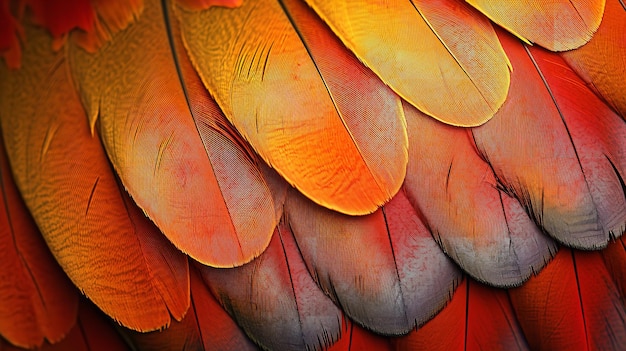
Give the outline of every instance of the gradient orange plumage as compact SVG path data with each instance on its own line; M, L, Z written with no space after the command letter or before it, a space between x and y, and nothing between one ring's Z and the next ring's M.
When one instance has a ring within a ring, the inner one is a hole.
M0 9L0 131L0 212L0 348L194 350L299 350L544 349L617 350L626 347L626 251L621 237L626 227L626 35L626 8L621 0L488 2L479 0L397 1L247 0L3 1Z

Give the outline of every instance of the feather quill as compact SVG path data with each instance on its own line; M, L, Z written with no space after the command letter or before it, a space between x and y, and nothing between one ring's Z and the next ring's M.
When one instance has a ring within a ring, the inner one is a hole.
M472 130L473 137L482 156L488 161L505 191L518 198L533 220L553 237L570 246L589 249L605 247L610 237L620 235L626 220L626 208L624 195L619 180L620 174L624 174L623 157L626 146L623 142L626 125L594 96L566 66L558 56L537 48L526 50L524 46L505 33L501 33L501 41L510 58L514 68L509 99L493 120L483 126ZM555 61L551 66L547 61Z
M120 186L112 171L97 135L92 136L82 106L69 77L67 63L63 51L55 53L50 50L51 39L48 32L28 25L26 31L30 45L25 49L23 66L19 71L9 74L3 66L0 70L0 122L16 183L55 258L75 284L104 311L124 325L137 330L153 330L169 324L170 314L178 319L182 318L189 305L187 261L185 257L170 244L136 206Z
M320 16L352 51L386 83L411 104L430 116L452 125L473 126L482 124L491 118L505 100L509 85L509 72L508 61L489 22L470 7L459 2L448 0L426 1L418 0L408 1L375 2L360 0L343 1L339 3L320 0L306 0Z
M477 350L530 350L514 314L511 304L505 291L482 285L470 279L465 279L458 287L450 303L436 316L421 328L393 341L396 350L425 350L432 351L439 350L443 351L450 350L466 351Z
M422 214L429 229L444 251L468 273L478 280L497 286L508 286L519 285L535 271L541 269L556 251L556 244L545 236L530 219L517 200L502 191L492 169L477 153L470 133L465 129L449 126L429 118L410 105L405 104L410 146L409 153L410 157L404 187L411 202L418 212Z
M518 1L466 0L470 4L482 12L492 20L527 43L533 42L553 51L561 51L575 49L587 43L599 27L605 7L605 0L555 0L549 1L527 0Z
M327 28L301 5L293 1L278 2L263 0L245 3L237 9L212 8L202 12L195 12L179 7L178 14L182 27L183 39L188 52L203 81L227 117L261 157L282 176L308 197L319 204L347 214L370 213L392 197L400 187L405 174L406 157L406 133L399 99L340 45Z
M276 221L272 218L273 205L267 191L258 195L261 199L254 204L263 210L252 220L244 220L249 214L246 201L253 198L238 190L223 191L207 153L201 136L211 115L219 115L219 111L211 107L191 107L181 83L180 74L166 24L167 9L163 9L157 0L150 0L138 20L125 31L113 36L111 43L92 55L72 45L69 51L70 64L92 126L97 119L102 140L112 164L131 196L176 247L202 263L214 266L229 267L240 265L259 255L267 246ZM219 133L203 133L208 144L219 145ZM191 87L192 100L204 97L207 93ZM202 114L198 121L194 120L194 113ZM120 57L125 57L124 64L120 66Z
M351 319L371 330L384 334L401 335L425 322L445 305L459 278L459 272L449 259L443 254L410 205L402 191L380 210L370 215L362 217L345 216L318 206L292 190L288 195L285 205L285 212L301 253L309 271L319 286Z

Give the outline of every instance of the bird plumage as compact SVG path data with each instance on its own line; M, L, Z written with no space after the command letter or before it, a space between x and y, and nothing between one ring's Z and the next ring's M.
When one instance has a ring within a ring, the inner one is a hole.
M626 346L626 253L621 237L626 228L625 35L626 8L620 0L491 2L454 0L366 2L358 0L160 1L4 1L0 12L0 125L1 217L0 348L88 349L106 341L114 349L201 350L512 349L619 349Z

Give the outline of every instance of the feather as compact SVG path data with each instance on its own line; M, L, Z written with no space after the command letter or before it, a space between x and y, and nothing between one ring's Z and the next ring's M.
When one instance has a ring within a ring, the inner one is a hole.
M77 28L86 31L92 30L95 14L90 0L24 0L32 11L34 23L43 27L47 28L54 37L60 37L69 33L72 29Z
M508 291L516 314L532 350L617 350L626 344L626 312L619 298L619 294L598 252L573 251L564 247L544 270L521 287Z
M204 264L222 267L240 265L259 255L266 247L276 222L271 215L273 205L267 196L263 214L270 212L269 219L259 218L257 225L250 221L238 221L243 217L239 212L246 207L244 194L229 198L230 194L223 193L198 130L204 128L202 120L195 122L193 113L198 111L195 107L190 109L181 81L166 27L165 14L157 0L147 3L141 17L124 32L114 36L112 42L93 55L72 46L69 51L70 65L83 99L92 127L99 121L99 131L111 162L131 196L177 248ZM127 57L121 67L119 57ZM149 49L141 44L147 42L151 43ZM233 217L229 212L234 206Z
M54 343L45 342L36 350L40 351L129 351L130 349L115 329L111 322L96 308L85 299L82 298L78 309L78 317L67 335L61 340ZM0 338L0 350L5 351L21 351L25 349L15 346Z
M421 328L393 341L396 350L461 350L465 351L476 350L529 350L528 346L514 314L506 292L502 290L488 287L467 278L458 287L449 305L444 308L438 315Z
M74 31L71 38L76 44L90 53L94 53L106 43L111 40L114 34L124 29L135 20L135 18L139 17L143 10L143 0L121 1L99 0L89 0L94 12L92 28L84 31Z
M604 17L597 32L588 44L576 50L563 53L564 57L569 65L594 89L624 118L626 118L626 79L626 34L626 6L622 0L607 0Z
M19 36L23 34L23 29L17 19L12 14L9 1L2 1L0 4L0 57L2 57L9 68L19 68L21 60L21 48L19 40Z
M483 126L472 130L478 150L493 168L497 178L507 193L515 195L536 222L554 238L571 246L588 249L605 247L610 236L621 235L620 228L624 228L625 214L624 196L619 180L623 162L624 144L619 141L626 125L599 102L568 69L559 69L565 65L561 63L551 66L540 64L536 56L546 57L547 53L538 48L527 51L522 45L503 32L500 39L510 58L514 68L509 98L496 117ZM594 122L588 117L589 113L595 114L600 109ZM560 58L552 53L555 60Z
M125 325L138 330L157 329L169 323L170 314L179 319L184 315L189 305L187 261L185 257L172 246L134 204L118 183L103 152L99 138L90 134L86 117L68 75L67 63L62 52L54 53L50 51L51 38L42 30L29 26L26 30L30 45L25 50L22 70L9 74L4 67L0 68L0 120L9 158L16 182L52 253L74 283L105 312Z
M406 155L406 133L399 99L370 72L362 67L356 58L343 51L330 32L301 6L294 2L284 2L282 7L278 2L265 0L245 3L237 9L212 8L203 12L193 12L179 7L178 15L182 25L183 39L191 58L203 81L228 118L262 158L289 182L318 204L349 214L369 213L390 199L400 187L405 173ZM320 52L331 57L318 56Z
M509 85L509 72L508 61L489 22L468 6L453 0L373 2L355 0L336 3L330 1L306 0L350 49L387 84L410 103L425 113L448 124L468 126L480 125L492 117L505 100Z
M553 51L561 51L575 49L587 43L599 27L604 12L605 0L564 0L542 1L533 0L509 1L465 0L482 12L493 21L521 39L528 43L533 42Z
M306 269L287 223L281 222L278 227L267 250L258 258L246 265L229 269L221 269L201 266L200 271L205 282L225 309L252 340L264 349L277 350L323 350L339 338L342 324L342 313L316 285Z
M371 330L385 334L403 334L426 321L445 305L459 277L459 273L452 263L440 250L401 191L383 209L364 217L350 217L319 207L294 191L290 191L285 204L285 212L299 249L309 270L320 287L353 320Z
M78 310L78 293L52 256L26 207L23 202L13 181L2 138L0 138L0 251L4 254L0 264L0 335L14 344L26 347L41 346L44 340L56 342L64 338L75 323Z
M601 252L605 265L619 293L622 304L626 305L626 246L624 242L624 238L617 238L615 242L610 243L606 249Z
M350 351L367 350L388 351L392 350L389 339L375 334L360 327L346 318L343 319L341 338L329 348L326 351Z
M479 157L468 130L446 125L427 117L411 106L405 103L409 140L409 162L404 187L412 204L422 214L429 229L444 251L467 272L480 281L499 286L509 286L518 285L528 278L532 272L541 269L556 251L555 243L541 233L535 224L530 220L517 200L501 190L490 166Z
M207 286L203 282L197 270L192 267L190 271L191 307L181 322L174 322L165 330L143 333L129 331L130 337L137 348L141 350L164 351L168 350L191 351L228 351L232 350L245 351L259 350L246 336L243 332L224 310L208 290Z

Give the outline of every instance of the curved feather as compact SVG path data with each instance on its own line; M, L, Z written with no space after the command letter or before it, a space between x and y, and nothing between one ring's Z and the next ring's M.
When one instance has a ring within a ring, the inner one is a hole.
M106 43L111 40L114 34L124 29L135 20L135 18L139 17L143 10L143 0L120 1L100 0L89 0L90 5L93 9L93 22L92 27L84 31L73 31L72 36L72 40L78 45L89 52L94 53ZM61 14L60 18L64 18Z
M405 104L410 146L409 151L410 156L404 188L412 204L422 214L429 229L444 251L467 272L478 280L497 286L508 286L519 285L535 271L541 269L557 250L555 243L541 233L525 212L517 200L502 191L491 167L478 156L469 130L446 125L430 118L409 105Z
M440 350L444 351L451 350L467 351L474 350L529 350L528 346L513 311L511 304L505 291L485 286L470 279L465 279L458 287L450 303L436 316L421 328L393 341L396 350Z
M624 237L616 239L616 241L609 244L608 247L601 252L605 265L621 297L622 302L626 307L626 301L624 298L626 295L626 246L624 242Z
M89 54L74 46L70 48L70 65L92 125L97 117L104 146L115 169L131 196L176 247L200 262L213 266L230 267L242 264L259 255L267 247L276 219L255 217L259 222L241 220L241 211L247 208L244 199L252 198L244 194L233 197L223 192L202 140L203 120L213 118L205 115L210 107L201 112L188 101L183 88L168 35L164 10L157 0L147 2L142 16L125 31L115 35L111 43L94 54ZM271 198L265 196L266 202L256 204L265 210L261 215L272 212ZM203 114L197 121L193 119L196 112ZM214 146L218 141L206 141Z
M303 6L291 1L281 3L268 0L246 2L237 9L211 8L200 13L179 8L184 42L194 64L207 87L231 122L266 162L303 193L319 204L349 214L369 213L390 199L400 187L405 173L406 155L406 133L399 99L340 45L325 26L309 14Z
M558 56L536 48L526 50L524 46L503 33L501 39L514 67L511 89L509 98L497 116L485 125L472 130L478 149L493 168L499 181L507 192L516 196L535 221L554 238L571 246L581 248L600 248L605 246L610 236L621 235L626 217L626 208L624 194L619 179L624 172L623 161L626 144L623 143L626 125L597 99L595 95L585 87ZM547 58L540 63L539 56ZM549 65L546 60L555 62Z
M362 217L350 217L319 207L294 191L288 194L285 206L285 212L303 258L316 282L351 319L371 330L384 334L403 334L427 321L446 303L459 277L459 272L449 259L443 254L410 205L402 191L380 210L370 215Z
M67 335L61 340L55 343L46 342L36 349L40 351L131 351L116 331L110 320L85 299L81 299L79 308L78 319ZM23 348L14 346L0 338L0 350L7 351L23 351Z
M603 19L598 30L588 44L576 50L565 52L563 56L571 67L589 84L591 88L597 90L600 94L622 117L626 118L626 78L626 30L626 6L622 0L607 0Z
M191 300L190 309L180 322L173 322L167 329L148 333L129 332L134 344L138 349L148 351L168 350L189 351L228 351L232 350L243 351L253 351L258 349L246 336L239 327L223 309L209 291L207 287L203 282L197 270L192 267L190 271L190 280Z
M171 316L181 319L189 305L187 261L185 257L170 244L134 204L118 183L112 171L97 135L92 136L82 107L69 77L64 52L55 53L50 50L51 38L47 32L28 25L27 34L30 43L25 49L22 70L8 73L6 68L0 68L0 121L15 180L52 253L74 283L105 312L126 326L139 330L153 330L168 324Z
M626 314L618 292L606 269L599 253L574 251L563 248L549 265L537 276L532 278L523 286L509 291L514 310L530 346L534 350L617 350L626 344Z
M342 313L317 286L307 271L287 223L281 222L278 227L267 250L258 258L246 265L229 269L220 269L201 266L200 271L205 282L225 309L252 340L265 349L278 350L322 350L329 346L339 338L342 324Z
M533 42L553 51L563 51L577 48L588 42L599 27L604 12L605 0L560 0L546 1L534 0L512 1L474 0L465 0L492 20L510 32L526 42Z
M16 188L4 148L3 139L0 135L0 251L2 255L0 262L0 334L12 343L25 347L41 346L45 339L50 342L56 342L62 339L75 324L78 310L78 293L54 259Z
M509 72L508 61L489 22L468 6L456 1L447 0L427 1L399 1L377 2L354 0L338 2L319 0L306 0L350 49L387 84L406 100L428 115L451 125L473 126L482 124L491 118L505 100L509 86Z
M351 351L366 350L389 351L393 350L389 341L389 338L377 335L362 328L344 317L342 328L341 338L329 348L325 349L328 351Z

